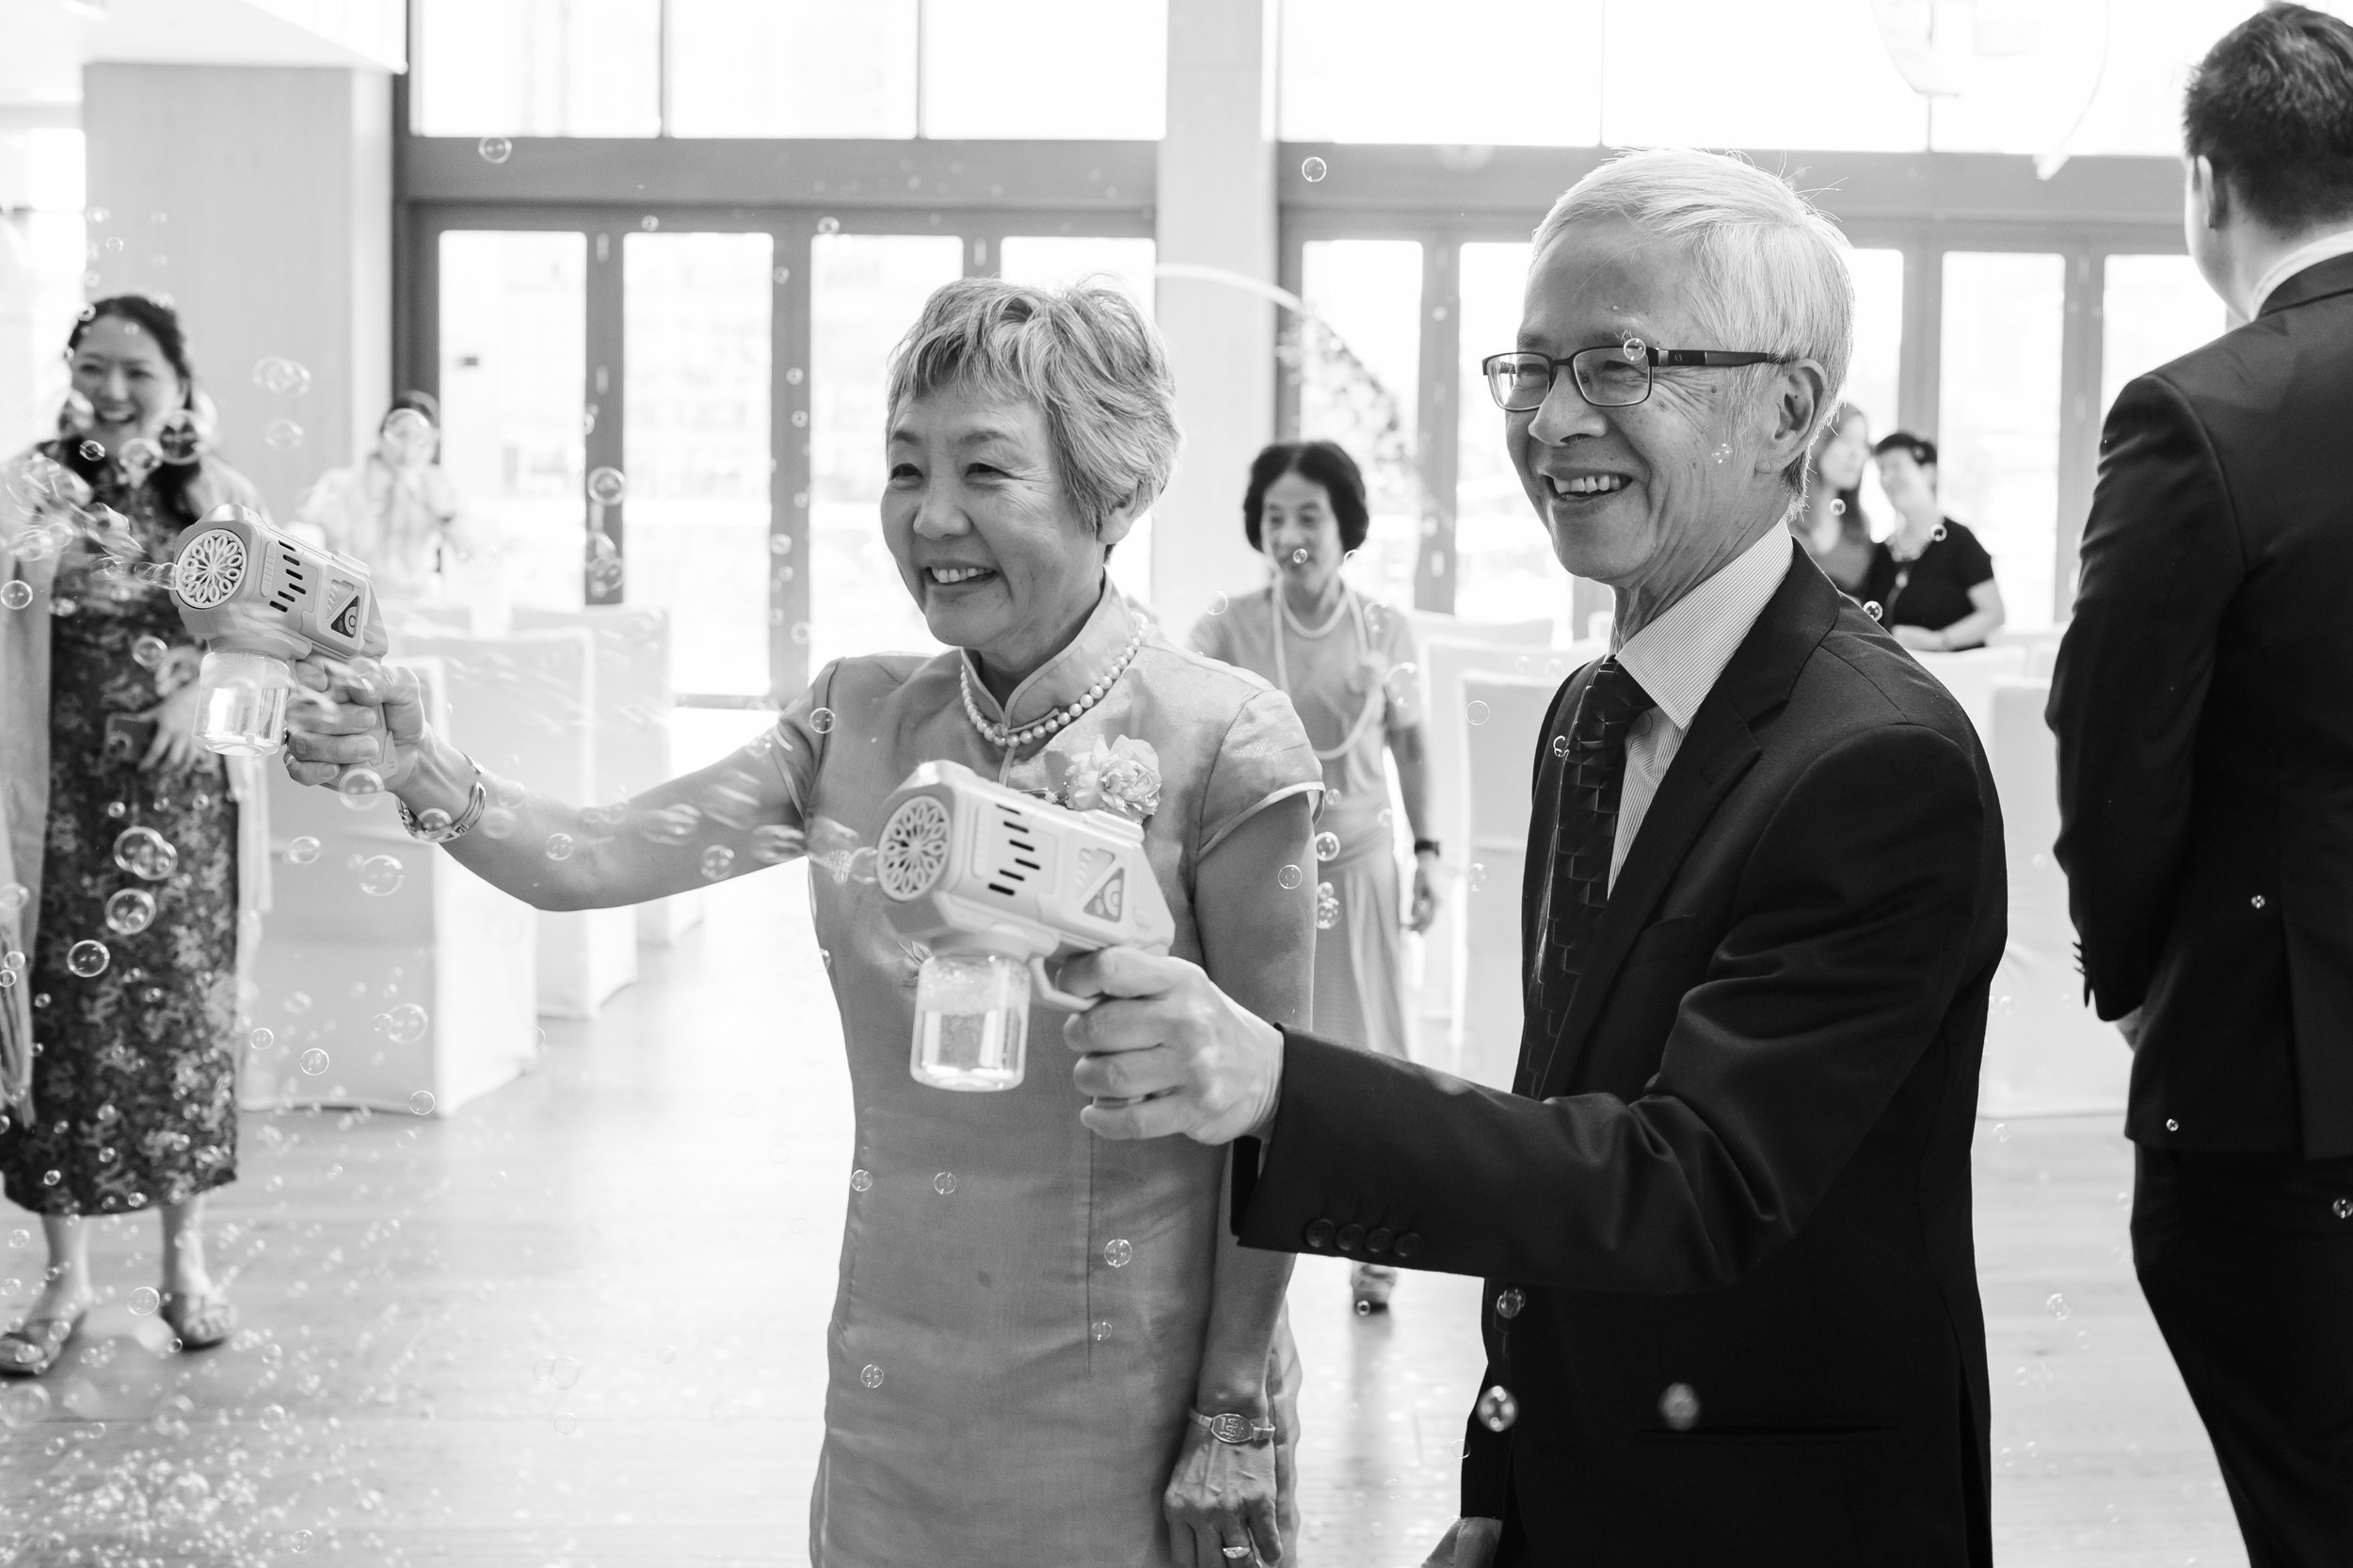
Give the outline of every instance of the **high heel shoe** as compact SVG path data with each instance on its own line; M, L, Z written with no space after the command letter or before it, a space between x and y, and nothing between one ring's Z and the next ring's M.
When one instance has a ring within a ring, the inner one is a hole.
M0 1376L37 1377L45 1373L54 1366L88 1310L87 1304L67 1317L29 1318L11 1330L0 1336Z

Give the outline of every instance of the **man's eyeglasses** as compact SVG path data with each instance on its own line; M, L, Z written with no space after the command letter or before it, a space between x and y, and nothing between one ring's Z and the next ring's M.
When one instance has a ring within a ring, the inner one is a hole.
M1657 368L1716 368L1790 362L1786 357L1763 353L1695 349L1661 349L1634 342L1584 348L1561 360L1529 350L1492 355L1481 362L1495 402L1506 411L1532 411L1543 405L1561 366L1568 366L1581 395L1594 408L1622 408L1641 404L1651 394Z

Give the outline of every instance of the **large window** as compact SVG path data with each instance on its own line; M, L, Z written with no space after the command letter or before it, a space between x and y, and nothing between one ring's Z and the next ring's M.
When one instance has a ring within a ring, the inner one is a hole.
M2063 259L2057 255L1952 252L1945 255L1939 481L1945 513L1969 526L1992 554L2011 632L2046 629L2053 623L2059 446L2060 357L2063 313Z
M1165 0L573 0L534 6L507 0L416 0L414 129L430 136L743 136L1158 139L1164 117Z
M2100 406L2103 417L2127 381L2204 344L2226 329L2227 312L2188 257L2167 255L2113 255L2106 258L2103 306L2104 340Z
M1371 517L1368 536L1351 569L1355 584L1375 597L1400 605L1414 602L1415 568L1425 509L1418 463L1417 399L1420 376L1420 319L1423 248L1414 241L1345 240L1306 243L1302 261L1302 297L1312 315L1285 320L1285 352L1300 376L1300 432L1303 439L1334 440L1347 450L1364 471ZM1238 495L1243 475L1232 480Z

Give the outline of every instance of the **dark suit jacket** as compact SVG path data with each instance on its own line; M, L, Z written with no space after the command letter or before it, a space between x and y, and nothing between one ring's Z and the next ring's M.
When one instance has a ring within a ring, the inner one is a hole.
M2133 1067L2127 1133L2141 1144L2185 1150L2353 1155L2353 255L2319 263L2279 285L2255 321L2127 385L2107 416L2074 613L2058 659L2047 717L2057 735L2062 828L2057 842L2089 987L2104 1018L2146 1008Z
M1507 1560L1551 1564L1950 1565L1989 1563L1987 1370L1973 1253L1969 1157L1989 983L2004 945L2006 899L1998 802L1972 725L1946 693L1801 555L1702 706L1626 858L1557 1042L1532 1009L1515 1095L1292 1032L1276 1121L1263 1147L1237 1157L1236 1228L1248 1245L1395 1257L1417 1268L1486 1275L1487 1382L1512 1390L1520 1415L1504 1433L1469 1422L1463 1510L1507 1519ZM1532 909L1560 785L1548 737L1565 731L1588 676L1563 686L1541 742L1527 905ZM1661 1401L1678 1383L1697 1397L1697 1421L1676 1431Z

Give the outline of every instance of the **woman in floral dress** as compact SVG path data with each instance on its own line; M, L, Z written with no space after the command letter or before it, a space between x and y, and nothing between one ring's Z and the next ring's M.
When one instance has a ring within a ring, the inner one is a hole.
M252 485L201 452L202 431L184 335L171 309L133 295L88 306L68 341L73 385L59 436L18 458L6 473L0 520L0 723L10 738L1 765L0 1024L11 1067L0 1133L0 1178L9 1202L41 1215L50 1256L46 1285L22 1324L0 1339L0 1375L45 1372L96 1297L88 1261L88 1217L159 1208L164 1240L159 1310L187 1349L216 1345L233 1330L233 1314L205 1268L200 1228L202 1194L233 1179L241 811L259 772L243 769L238 779L194 740L199 648L181 626L167 585L171 549L181 529L224 501L260 509Z

